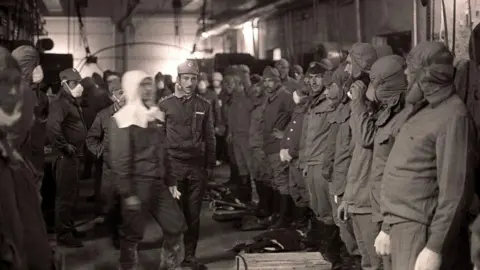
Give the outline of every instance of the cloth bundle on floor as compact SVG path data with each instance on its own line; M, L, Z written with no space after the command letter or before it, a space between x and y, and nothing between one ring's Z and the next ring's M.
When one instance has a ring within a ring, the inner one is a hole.
M245 242L237 245L230 250L236 252L255 253L283 252L301 251L305 249L305 245L302 243L305 238L305 234L299 230L289 229L278 229L276 230L271 230L260 234L256 236L250 241Z

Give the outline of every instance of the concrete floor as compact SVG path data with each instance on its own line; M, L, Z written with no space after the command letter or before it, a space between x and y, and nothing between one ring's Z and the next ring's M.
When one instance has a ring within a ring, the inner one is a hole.
M235 269L234 264L234 259L235 255L227 251L238 243L249 239L260 232L241 232L236 230L231 223L220 223L216 222L211 218L212 212L205 203L203 209L201 221L200 239L197 250L197 257L211 269L220 269L224 270ZM65 263L68 270L109 270L118 269L117 262L120 253L112 247L108 237L95 235L95 221L92 221L78 228L79 230L87 232L87 239L83 248L73 249L61 248L65 255L66 259ZM158 244L154 243L161 238L161 230L155 224L151 224L147 230L145 237L145 242L140 245L141 252L139 254L142 270L156 270L159 263L159 253ZM82 200L78 208L81 210L78 216L82 219L88 220L92 218L93 205ZM228 172L225 166L217 168L215 173L217 181L221 182L225 181L228 176ZM86 180L81 183L83 187L81 193L85 197L91 193L92 180Z

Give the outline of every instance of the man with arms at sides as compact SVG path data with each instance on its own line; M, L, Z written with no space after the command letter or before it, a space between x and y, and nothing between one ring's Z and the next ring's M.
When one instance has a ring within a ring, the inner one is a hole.
M169 169L167 178L171 183L171 189L174 194L182 193L177 196L187 223L188 229L184 236L185 252L185 259L182 265L194 269L207 269L204 265L197 261L195 254L199 235L200 215L203 197L206 189L207 181L210 177L216 162L215 151L216 153L214 122L212 106L206 99L195 94L199 72L198 64L193 61L188 60L177 67L178 76L174 94L161 100L158 105L160 109L165 115L166 143Z

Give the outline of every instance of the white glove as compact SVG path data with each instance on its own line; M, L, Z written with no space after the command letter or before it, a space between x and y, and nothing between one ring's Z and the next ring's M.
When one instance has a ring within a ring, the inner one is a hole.
M428 249L429 248L424 248L420 253L418 256L416 261L414 270L439 270L441 266L442 260L441 255Z
M374 246L378 255L382 256L386 256L390 255L391 250L390 249L390 236L384 232L382 231L380 231L380 232L376 238L375 241Z
M181 195L182 194L178 191L177 186L172 186L168 188L170 189L169 190L172 195L173 198L175 199L179 199Z

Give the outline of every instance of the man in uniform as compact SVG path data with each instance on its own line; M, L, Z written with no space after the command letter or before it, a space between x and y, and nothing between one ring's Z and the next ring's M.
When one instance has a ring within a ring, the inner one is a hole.
M182 265L194 269L207 269L204 265L198 262L195 255L199 235L200 215L202 200L205 192L207 181L210 177L216 161L215 152L215 143L214 118L210 102L194 93L196 88L199 69L195 62L189 60L177 66L178 76L174 94L159 101L159 109L165 113L166 138L168 162L170 167L168 179L176 183L178 190L181 194L179 202L182 208L189 230L184 234L185 252L185 259Z
M409 89L406 96L406 102L413 105L413 110L397 136L389 157L385 166L380 196L383 222L390 226L390 245L393 270L404 269L471 269L468 248L468 214L474 194L475 182L475 172L478 154L475 125L465 105L455 92L454 79L453 55L442 42L424 42L412 49L407 58L407 67L406 72Z
M77 99L81 97L84 88L80 85L81 77L77 70L73 69L67 69L59 73L62 86L61 93L52 101L47 123L47 135L55 150L59 154L55 164L57 189L56 198L56 226L57 240L59 244L71 247L80 247L84 245L76 238L77 232L74 227L72 216L77 199L79 186L79 179L78 170L80 161L79 157L86 138L87 130L80 105Z
M299 85L298 81L297 81L289 76L290 66L289 62L285 59L281 59L275 63L275 67L278 71L280 75L281 84L291 93L292 93L297 89Z
M304 76L303 68L299 65L294 65L292 69L293 78L299 82L301 82L303 80Z

